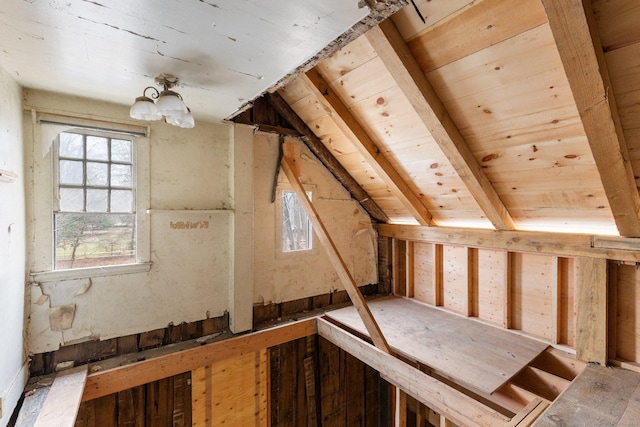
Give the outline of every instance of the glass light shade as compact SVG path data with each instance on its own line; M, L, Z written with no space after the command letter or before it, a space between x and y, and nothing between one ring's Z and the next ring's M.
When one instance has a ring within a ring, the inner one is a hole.
M186 114L175 115L166 117L166 122L174 126L177 126L183 128L193 128L195 124L194 119L189 109Z
M188 110L186 106L178 93L168 90L166 90L161 92L156 105L159 112L161 114L168 117L173 116L179 116L183 114L187 114Z
M130 117L135 119L142 120L158 120L162 118L162 114L158 110L153 100L145 96L137 97L130 109Z

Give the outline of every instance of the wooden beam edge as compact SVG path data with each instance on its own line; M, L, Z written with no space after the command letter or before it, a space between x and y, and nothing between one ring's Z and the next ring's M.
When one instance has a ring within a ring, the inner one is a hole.
M428 243L451 244L462 245L480 248L500 249L515 252L534 253L556 255L570 257L582 256L640 263L640 249L618 249L611 247L594 247L593 242L599 236L571 233L560 233L533 231L516 231L470 228L444 227L427 227L416 225L388 224L380 224L378 230L380 236ZM620 241L620 247L636 247L638 239L620 237L608 236L609 241Z
M628 150L609 76L603 49L599 36L595 18L590 2L581 0L566 0L562 1L542 0L552 33L589 143L617 228L621 235L631 237L640 237L640 198L635 181Z
M281 167L304 209L312 224L314 233L320 241L330 262L341 281L369 333L374 344L384 352L391 353L391 350L380 328L368 307L367 303L355 282L344 261L317 212L313 204L309 199L299 178L296 161L286 154L291 152L290 142L286 142Z
M457 390L431 377L417 369L352 335L322 318L317 318L317 324L318 334L379 372L388 381L425 405L460 425L469 426L488 426L503 425L510 420L505 416Z
M88 368L87 364L67 370L63 371L57 374L35 422L33 427L73 427L75 424L83 393L86 386Z
M182 351L151 359L138 362L104 371L93 372L88 376L82 397L82 401L87 401L154 381L183 373L198 368L211 365L216 362L285 343L289 341L308 336L317 333L315 317L307 319L220 341L203 345L199 347Z

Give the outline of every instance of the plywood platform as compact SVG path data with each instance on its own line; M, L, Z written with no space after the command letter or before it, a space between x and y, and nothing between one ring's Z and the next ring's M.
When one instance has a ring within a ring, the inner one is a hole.
M544 343L484 324L403 298L385 298L369 302L369 306L385 337L395 352L432 368L440 374L472 390L488 393L493 393L548 347ZM353 306L327 313L327 316L358 332L366 335L366 330Z
M594 365L588 365L585 369L535 423L533 427L558 426L640 426L640 373L618 368L610 368Z

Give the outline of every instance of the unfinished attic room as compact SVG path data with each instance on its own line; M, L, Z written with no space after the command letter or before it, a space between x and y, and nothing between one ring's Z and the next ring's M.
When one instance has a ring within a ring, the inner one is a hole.
M117 0L1 0L0 11L0 427L278 426L295 427L640 426L640 0L167 0L162 2Z

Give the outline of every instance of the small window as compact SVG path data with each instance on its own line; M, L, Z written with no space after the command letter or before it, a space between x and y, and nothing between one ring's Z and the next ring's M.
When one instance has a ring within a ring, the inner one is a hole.
M282 251L287 252L304 251L313 249L312 232L312 226L309 218L306 213L295 192L288 190L281 190L282 217ZM311 199L311 192L307 192L309 199Z
M90 132L75 131L60 133L55 152L55 187L56 195L53 215L54 247L54 270L136 263L136 235L134 141L121 135L116 136Z

